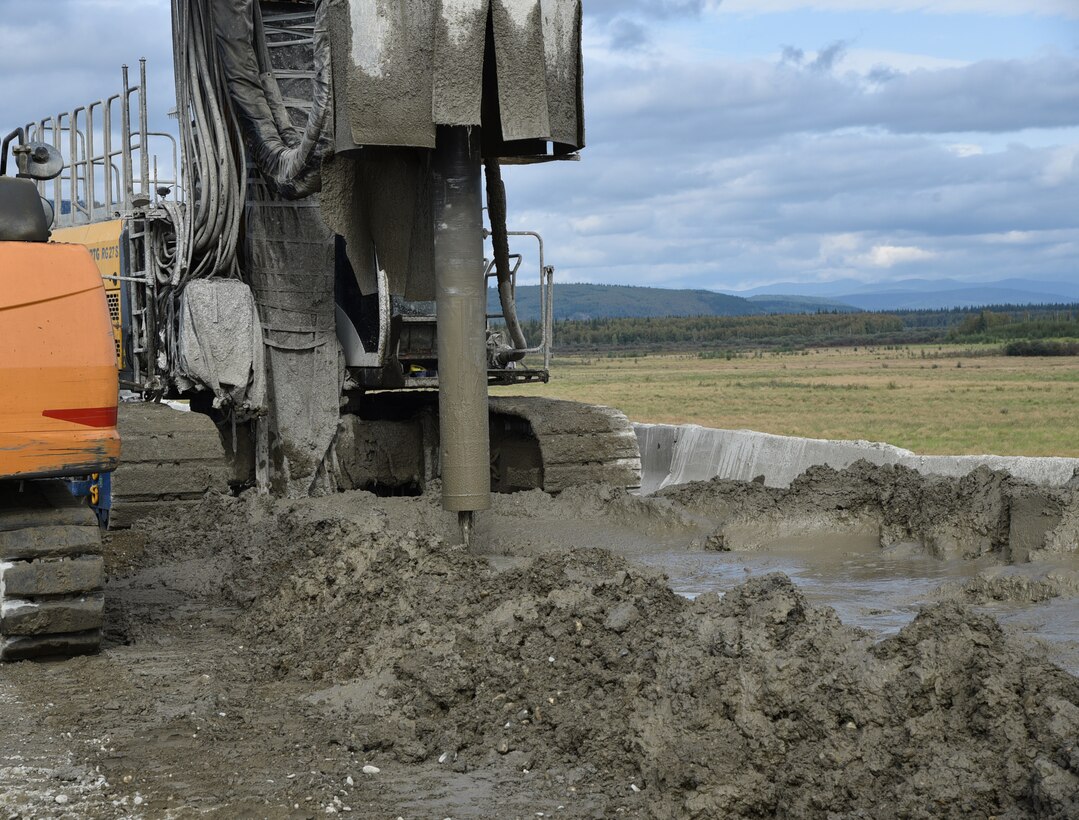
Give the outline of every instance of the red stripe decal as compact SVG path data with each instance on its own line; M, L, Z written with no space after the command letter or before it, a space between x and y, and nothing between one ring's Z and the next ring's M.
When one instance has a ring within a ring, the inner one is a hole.
M104 428L115 427L117 423L117 406L110 407L45 410L42 414L43 416L96 428Z

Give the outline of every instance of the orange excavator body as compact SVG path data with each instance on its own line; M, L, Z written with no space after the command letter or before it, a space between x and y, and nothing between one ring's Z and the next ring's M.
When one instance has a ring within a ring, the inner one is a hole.
M115 339L100 273L86 247L42 242L0 242L0 479L81 476L115 469L120 457L120 440L116 427L118 380Z

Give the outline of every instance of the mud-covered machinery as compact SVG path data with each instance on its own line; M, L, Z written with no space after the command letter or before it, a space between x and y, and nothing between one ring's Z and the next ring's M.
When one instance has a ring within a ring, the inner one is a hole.
M114 97L27 126L32 137L68 149L70 170L41 191L56 204L59 226L95 245L116 311L122 386L149 398L184 398L216 420L233 463L233 480L287 496L355 487L409 493L440 476L444 506L469 523L471 513L488 507L490 490L559 489L594 480L636 486L641 468L635 437L624 415L607 408L522 398L488 400L488 386L548 381L552 339L552 270L537 234L509 231L502 166L576 159L584 144L580 0L300 0L173 0L177 135L149 128L145 70ZM534 242L542 314L530 340L517 316L516 281L523 256L510 243ZM181 496L161 482L161 497ZM143 448L161 460L159 446Z
M101 279L89 252L83 246L49 243L49 214L32 181L56 177L63 165L59 152L47 145L28 143L20 130L4 138L0 152L0 661L96 651L101 639L104 576L100 528L108 523L109 473L117 464L121 448L117 431L117 372L111 325ZM18 177L6 176L10 146L18 166Z

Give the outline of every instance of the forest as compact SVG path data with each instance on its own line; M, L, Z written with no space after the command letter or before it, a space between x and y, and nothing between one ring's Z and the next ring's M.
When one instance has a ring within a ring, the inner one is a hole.
M554 327L555 347L562 352L669 352L695 350L707 355L747 349L794 350L808 348L901 344L1051 342L1055 344L1013 345L1004 349L1011 355L1076 355L1068 352L1079 347L1079 318L1079 305L1073 304L1028 306L1001 306L946 310L924 310L881 313L824 312L777 315L721 316L631 317L557 321ZM537 321L525 322L526 336L537 339L541 332Z

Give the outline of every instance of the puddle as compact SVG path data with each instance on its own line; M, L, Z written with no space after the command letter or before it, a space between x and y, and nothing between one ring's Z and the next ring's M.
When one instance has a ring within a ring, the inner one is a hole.
M764 550L749 552L716 552L658 550L633 556L634 560L668 574L673 590L691 599L708 592L723 593L753 577L779 572L788 575L814 604L831 606L844 623L860 627L882 637L896 633L913 619L923 605L941 600L939 588L973 580L981 570L994 566L993 561L945 561L898 550L882 551L872 538L846 535L827 538L789 539L769 544ZM1079 598L1067 597L1040 603L993 603L971 607L996 617L1007 631L1032 637L1045 646L1052 660L1073 674L1079 675Z

